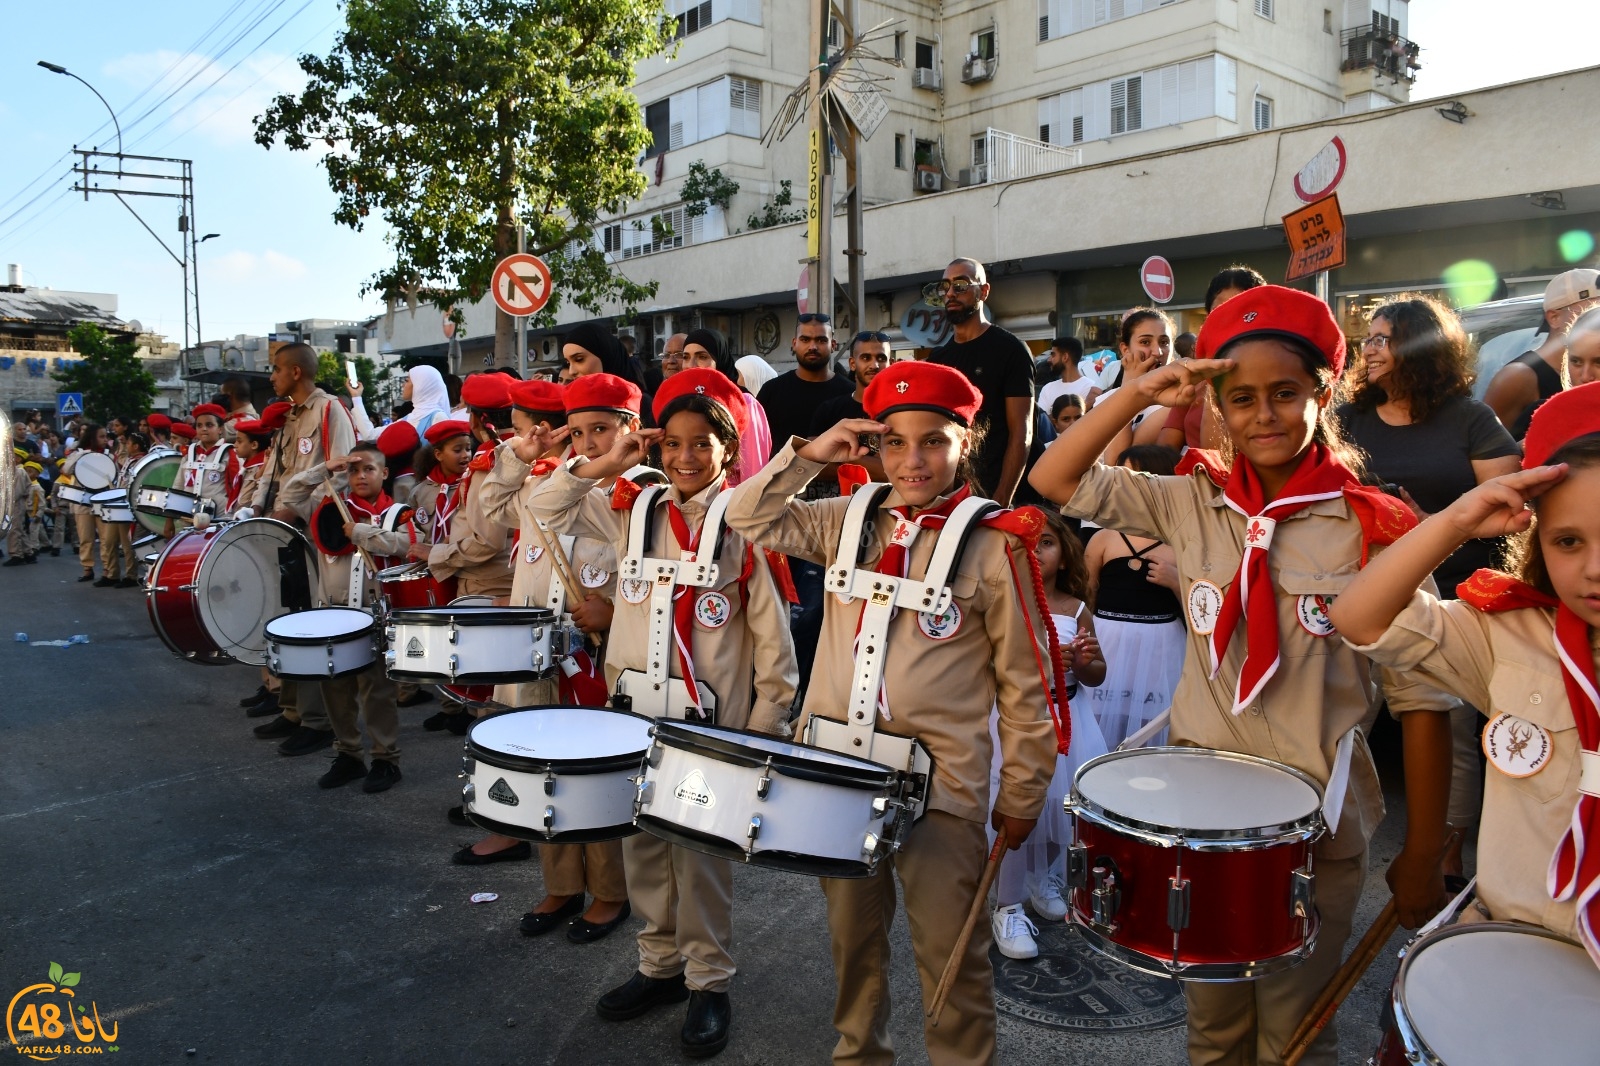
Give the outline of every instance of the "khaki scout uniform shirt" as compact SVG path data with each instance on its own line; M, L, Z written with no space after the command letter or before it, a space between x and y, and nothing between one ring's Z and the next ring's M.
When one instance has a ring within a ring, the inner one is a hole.
M1505 712L1539 726L1552 738L1550 760L1533 776L1512 778L1491 765L1487 769L1478 845L1477 898L1480 909L1493 919L1532 923L1578 941L1575 901L1555 902L1545 881L1550 861L1571 820L1580 782L1580 742L1553 639L1554 611L1534 608L1486 613L1458 600L1441 601L1420 590L1376 643L1355 649L1392 669L1455 694L1492 718Z
M710 591L722 592L729 604L729 620L713 630L692 622L695 676L716 694L716 725L786 736L789 708L796 694L797 668L789 626L788 605L779 594L764 553L757 548L746 587L748 605L741 602L739 579L746 556L747 540L727 532L720 557L719 585L712 589L691 588L687 594L698 597ZM558 467L526 501L526 510L556 531L609 543L617 559L626 555L630 510L612 510L610 498L591 491L600 482L574 476L567 466ZM613 692L623 669L646 672L650 617L648 580L637 586L620 586L607 645L606 678ZM691 529L698 529L720 487L714 485L685 501L670 485L657 498L652 542L646 549L653 558L679 558L681 550L666 512L666 499L676 501ZM682 677L676 652L670 656L670 676ZM644 595L630 603L630 593L642 587Z
M278 430L253 497L247 501L241 495L241 504L251 506L259 516L268 516L277 503L273 498L291 478L331 459L347 454L357 441L353 423L347 411L323 390L314 388L303 404L292 407L282 428ZM325 411L330 441L321 440ZM330 404L339 409L328 410Z
M1363 537L1361 524L1343 497L1315 502L1277 523L1269 555L1279 615L1280 667L1255 700L1237 715L1231 714L1232 695L1246 652L1245 626L1241 620L1215 680L1210 679L1209 637L1222 599L1239 568L1245 518L1224 505L1223 491L1199 471L1187 477L1159 477L1099 464L1084 474L1064 512L1131 534L1156 538L1174 548L1188 630L1188 652L1172 704L1170 743L1251 754L1296 768L1327 787L1340 738L1366 718L1379 697L1379 681L1392 713L1450 709L1457 701L1411 677L1380 669L1345 645L1326 622L1325 600L1338 595L1359 571ZM1375 767L1363 736L1358 731L1349 769L1349 783L1336 836L1319 843L1318 853L1331 859L1359 855L1385 812Z
M547 604L553 582L558 581L553 562L535 525L536 520L527 507L527 500L546 480L530 478L531 467L519 459L507 444L499 447L494 466L474 490L481 493L482 510L489 521L519 529L512 566L511 605L541 607ZM570 568L583 588L582 595L592 594L615 600L617 560L613 546L608 542L578 536L573 544ZM560 550L555 530L545 533L552 546ZM566 594L566 611L576 606L569 590ZM609 504L609 491L602 494Z
M1005 815L1029 820L1040 814L1056 765L1057 740L1039 664L1049 662L1047 648L1030 636L1024 613L1040 643L1048 638L1032 598L1026 547L1007 533L975 527L952 579L953 602L961 617L953 633L936 626L932 637L922 615L900 609L890 623L884 677L890 719L878 715L877 730L921 739L934 763L928 806L971 821L988 822L991 805ZM740 484L726 514L729 526L768 548L824 565L832 565L849 499L796 500L824 466L797 457L792 440L756 476ZM854 679L854 643L862 605L825 592L822 629L803 717L818 714L843 721ZM874 543L863 552L862 567L875 567L896 521L887 508L904 503L892 489L874 519ZM925 529L911 545L908 575L924 575L938 536ZM990 797L992 751L989 721L996 705L1002 759L999 796ZM1013 555L1026 597L1019 600L1007 549Z
M348 604L352 565L365 565L358 551L336 556L318 552L318 577L320 589L320 606L354 606L369 610L377 603L380 590L374 574L368 573L363 582L363 603ZM309 522L311 514L322 500L329 498L326 464L319 465L294 477L283 488L277 504L294 510ZM400 544L407 544L405 533L385 534L370 525L364 525L370 532L366 538L352 537L353 541L376 553L374 561L380 569L403 560L405 548L400 549L400 559L389 559L382 547L374 547L373 532L379 537L396 538ZM342 472L333 475L335 490L348 497L348 476ZM359 535L364 526L358 523L355 528Z
M512 590L511 558L512 528L489 519L485 513L482 500L482 485L489 472L468 470L456 487L460 500L451 518L449 541L434 544L429 553L428 569L435 578L442 581L452 576L458 576L459 595L488 595L499 598L509 596Z

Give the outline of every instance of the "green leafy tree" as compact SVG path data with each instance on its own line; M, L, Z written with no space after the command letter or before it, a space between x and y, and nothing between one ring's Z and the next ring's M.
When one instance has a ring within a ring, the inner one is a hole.
M345 360L351 357L335 352L323 351L318 354L317 385L332 396L345 395L348 391L348 380ZM386 367L380 370L369 356L357 355L352 358L356 365L358 382L363 386L363 397L369 411L375 413L382 400L379 385L390 378L390 369Z
M116 337L94 323L81 323L69 332L68 340L81 359L53 372L51 377L63 386L61 392L82 392L86 417L103 425L113 416L134 417L150 410L157 391L155 378L138 356L138 344L132 336Z
M704 216L712 204L726 211L732 198L740 189L739 183L723 174L720 168L708 168L702 159L690 163L687 176L681 188L685 215L690 218Z
M759 230L806 220L806 211L797 208L791 209L793 194L791 180L785 179L780 182L780 188L764 206L761 212L751 214L747 220L747 227L752 230Z
M669 27L660 0L346 0L344 28L327 57L301 56L308 83L300 95L280 95L256 121L256 141L268 149L280 139L290 150L323 150L322 164L338 200L333 219L358 230L374 212L386 222L394 259L362 288L391 299L417 292L441 308L485 295L495 261L515 250L518 219L526 225L528 250L544 258L553 275L555 294L533 325L551 325L564 301L597 315L607 303L630 310L656 290L615 273L593 239L597 222L643 192L646 183L637 163L650 141L631 87L634 64L666 47ZM515 344L512 319L496 311L496 356L509 361Z

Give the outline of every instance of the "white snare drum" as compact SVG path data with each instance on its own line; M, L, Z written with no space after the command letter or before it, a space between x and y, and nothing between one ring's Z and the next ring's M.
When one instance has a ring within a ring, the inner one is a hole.
M98 452L88 452L81 455L74 465L73 476L78 487L90 495L111 488L116 476L117 469L115 461L108 455Z
M174 519L193 519L202 509L202 498L197 494L180 489L174 488L165 490L155 490L164 494L161 503L161 513L166 517Z
M92 506L92 497L100 490L86 488L80 485L68 484L63 482L58 485L57 490L59 498L73 504L84 506Z
M578 631L560 625L549 609L450 604L446 606L392 611L388 616L386 666L392 679L423 683L496 684L539 679L555 669L555 659L582 645Z
M106 522L130 524L136 522L135 514L129 503L126 489L113 489L94 493L90 500L96 517Z
M636 715L607 709L554 706L511 711L478 720L468 731L464 764L463 808L470 819L488 831L523 839L560 843L581 843L621 838L637 831L633 824L635 781L649 744L650 721Z
M266 623L264 633L267 643L267 669L275 676L286 679L317 681L340 677L365 670L376 660L375 621L366 611L346 607L326 607L279 616Z
M1380 1066L1420 1063L1429 1066L1495 1066L1593 1063L1600 1053L1600 972L1583 949L1539 927L1505 922L1454 924L1421 937L1406 948L1392 991L1392 1026L1373 1061Z
M759 866L824 877L862 877L870 875L908 829L912 819L895 798L901 780L898 772L882 765L766 735L664 718L653 725L652 743L638 790L634 822L653 835L698 851Z

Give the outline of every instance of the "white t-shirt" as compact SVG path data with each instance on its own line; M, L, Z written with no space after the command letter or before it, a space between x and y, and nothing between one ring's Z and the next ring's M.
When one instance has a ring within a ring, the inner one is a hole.
M1136 431L1143 421L1154 413L1166 410L1161 404L1151 404L1141 411L1131 420L1131 425ZM1096 401L1097 405L1108 400L1116 394L1122 386L1118 386L1102 393Z
M1038 404L1048 417L1057 398L1067 394L1077 395L1086 401L1088 393L1098 385L1087 376L1081 376L1073 382L1065 382L1058 378L1045 384L1039 389Z

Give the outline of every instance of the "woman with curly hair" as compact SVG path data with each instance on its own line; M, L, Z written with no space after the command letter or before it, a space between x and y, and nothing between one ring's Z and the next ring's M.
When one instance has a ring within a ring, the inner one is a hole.
M1475 354L1453 310L1433 298L1408 293L1381 305L1371 314L1359 362L1348 380L1351 398L1335 412L1347 439L1368 453L1368 470L1388 491L1401 495L1421 519L1442 510L1483 482L1519 469L1518 446L1487 405L1471 398ZM1476 824L1482 783L1476 738L1479 710L1465 705L1452 712L1455 757L1449 812L1450 823L1463 831ZM1479 569L1498 564L1499 544L1493 540L1468 540L1433 572L1441 597L1455 599L1457 586ZM1461 839L1458 835L1444 861L1447 879L1462 876Z

